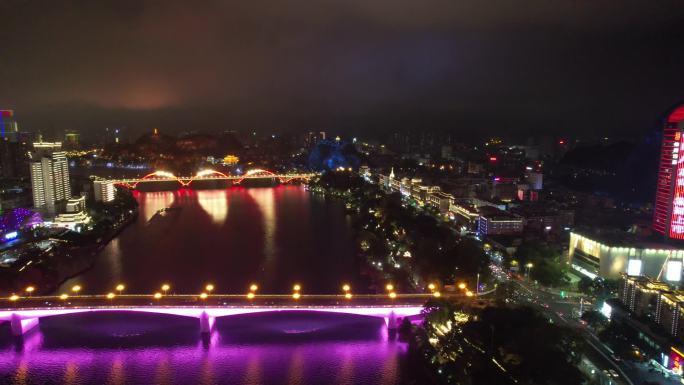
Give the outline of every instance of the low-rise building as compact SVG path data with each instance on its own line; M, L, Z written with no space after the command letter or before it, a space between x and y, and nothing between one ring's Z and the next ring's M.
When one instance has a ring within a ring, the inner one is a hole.
M623 273L633 276L643 275L658 278L670 282L681 282L684 257L684 250L667 244L640 242L629 234L617 232L585 233L573 231L570 235L568 258L573 269L591 278L600 277L616 279Z
M454 201L454 197L450 194L440 191L434 191L428 194L428 204L434 207L440 211L440 213L446 214L449 210Z
M86 213L85 196L81 196L81 197L69 199L66 203L66 212L55 217L51 225L53 227L61 227L76 231L80 231L84 226L88 226L91 221L91 217Z
M478 221L478 232L481 236L494 235L511 235L523 233L523 219L517 215L489 206L483 206L479 208L480 214Z

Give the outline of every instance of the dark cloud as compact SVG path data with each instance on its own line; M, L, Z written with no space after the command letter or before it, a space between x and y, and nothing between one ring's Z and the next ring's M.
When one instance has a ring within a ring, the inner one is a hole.
M76 128L93 131L113 125L142 129L157 126L171 130L260 129L296 129L325 128L358 131L437 128L466 134L474 132L575 132L637 133L648 129L662 110L684 96L684 2L662 1L491 0L487 1L421 0L177 1L173 0L63 1L0 0L0 42L0 106L14 108L27 129Z

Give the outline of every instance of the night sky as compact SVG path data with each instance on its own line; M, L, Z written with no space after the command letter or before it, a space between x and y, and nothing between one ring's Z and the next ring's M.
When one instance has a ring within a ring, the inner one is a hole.
M13 108L23 129L49 133L69 128L95 133L107 126L125 126L134 132L156 127L170 132L193 131L209 132L227 129L272 131L326 129L333 132L375 134L398 130L436 129L453 132L456 137L493 134L507 136L533 133L639 135L651 129L663 111L684 97L684 1L482 0L325 0L273 1L0 0L0 108Z

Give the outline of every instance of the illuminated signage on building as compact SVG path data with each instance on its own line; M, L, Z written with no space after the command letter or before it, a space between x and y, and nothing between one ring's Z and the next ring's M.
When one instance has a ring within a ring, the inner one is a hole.
M669 237L676 239L684 239L684 167L682 167L682 161L684 161L684 157L679 157L680 150L684 153L684 138L681 134L681 132L677 132L674 139L679 139L672 151L672 163L676 165L676 175L673 198L671 219L670 220L670 224Z
M669 363L669 367L673 373L682 375L682 366L684 359L684 355L676 348L672 347L670 353Z

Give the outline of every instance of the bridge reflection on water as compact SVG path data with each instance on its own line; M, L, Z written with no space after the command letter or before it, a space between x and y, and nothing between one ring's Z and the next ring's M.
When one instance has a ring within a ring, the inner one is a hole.
M383 319L355 315L282 311L277 313L244 314L217 319L213 333L198 340L199 327L196 321L189 318L155 314L133 313L85 313L44 318L39 329L14 342L0 338L0 383L139 384L299 384L322 383L357 384L394 384L402 379L402 364L407 346L388 335ZM0 334L7 335L8 328L5 324Z

